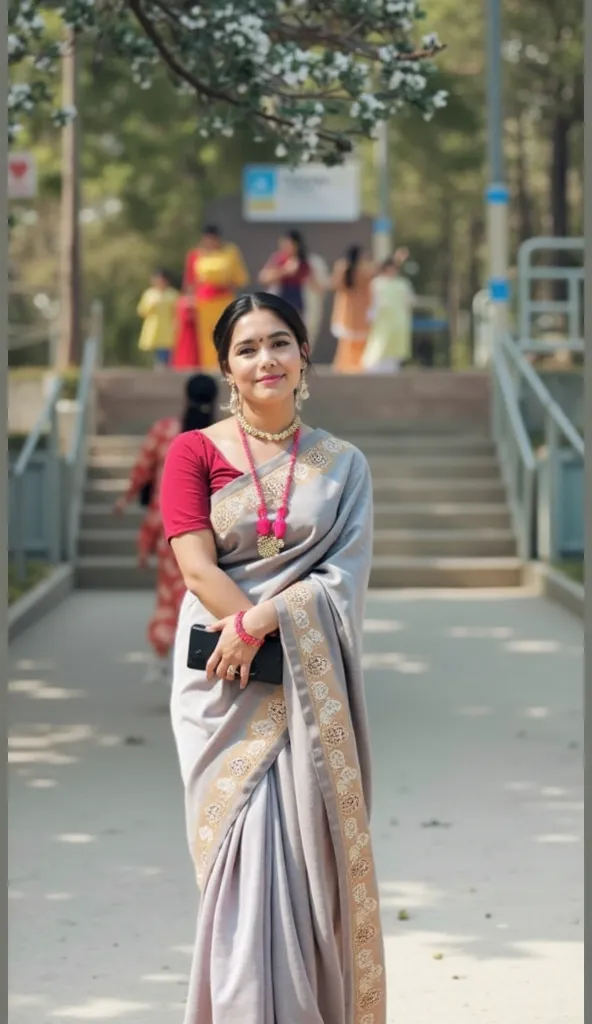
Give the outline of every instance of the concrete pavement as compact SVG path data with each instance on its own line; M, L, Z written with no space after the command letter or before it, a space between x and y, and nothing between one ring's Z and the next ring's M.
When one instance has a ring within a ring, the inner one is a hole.
M366 675L375 760L373 828L383 904L389 984L389 1022L418 1024L580 1024L583 1020L583 865L582 624L559 607L522 592L402 592L370 594L366 625ZM197 905L193 875L185 845L181 789L167 715L167 694L143 683L145 653L144 630L152 599L147 593L76 593L10 647L10 1024L88 1020L180 1024Z

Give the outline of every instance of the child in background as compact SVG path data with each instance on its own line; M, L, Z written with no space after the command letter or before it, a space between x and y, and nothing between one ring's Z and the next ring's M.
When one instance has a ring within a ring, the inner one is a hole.
M144 321L139 341L139 349L143 352L153 353L155 368L163 368L169 365L175 338L176 320L176 309L179 293L173 286L171 277L167 271L160 269L153 274L151 285L143 294L137 308L137 313Z

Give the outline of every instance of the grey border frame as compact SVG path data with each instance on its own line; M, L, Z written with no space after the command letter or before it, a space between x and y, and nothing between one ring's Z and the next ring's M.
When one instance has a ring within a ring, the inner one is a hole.
M584 383L585 397L585 430L588 443L592 440L592 312L592 263L590 256L592 249L592 0L584 0L584 220L585 258L584 302L588 312L584 320L585 377ZM592 641L587 642L592 635L592 603L585 594L584 625L584 702L585 738L584 743L585 793L590 794L592 776L589 757L585 757L591 748L590 709L592 705ZM589 590L588 552L592 552L592 463L587 458L585 464L586 488L586 532L585 547L586 585ZM592 918L592 858L589 852L587 822L587 814L585 820L585 917L586 925L585 934L589 936L589 929ZM584 977L586 986L585 1013L586 1024L592 1024L592 943L585 943L585 960Z
M3 184L0 194L0 220L3 225L0 259L0 336L2 349L0 390L2 398L2 410L0 416L0 429L2 433L0 448L0 494L3 511L0 544L1 574L3 581L7 580L7 518L8 496L7 463L7 294L8 248L7 221L8 213L7 186L7 160L8 150L6 101L0 104L0 173ZM8 664L7 639L7 586L4 581L0 600L0 663L2 675L0 686L0 719L7 735L7 668ZM0 858L3 880L8 878L7 848L8 842L7 796L8 782L7 758L3 757L1 761L2 783L2 826L0 838ZM6 1008L8 997L8 927L2 928L0 956L0 1005ZM2 95L6 98L8 86L7 57L7 33L1 32L0 37L0 64L2 79ZM2 896L2 919L8 921L8 904L7 885L3 883L1 888ZM7 3L1 0L4 25L7 21Z

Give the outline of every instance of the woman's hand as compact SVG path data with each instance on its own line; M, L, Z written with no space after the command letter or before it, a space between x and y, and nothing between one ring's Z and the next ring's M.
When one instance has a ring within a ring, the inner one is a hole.
M208 678L218 678L230 681L240 675L240 688L244 689L248 683L251 664L258 650L257 646L245 644L236 633L235 624L235 615L219 620L208 627L208 631L216 631L221 634L217 646L207 663L206 670Z

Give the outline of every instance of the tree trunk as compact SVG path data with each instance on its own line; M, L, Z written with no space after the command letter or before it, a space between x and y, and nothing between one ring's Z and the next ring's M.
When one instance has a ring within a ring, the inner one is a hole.
M556 113L552 129L552 156L550 176L550 195L553 236L558 237L567 237L569 233L568 186L569 158L569 132L571 125L570 119L563 113Z
M526 155L524 124L524 116L521 111L517 117L517 162L516 166L517 178L517 193L519 224L519 237L520 243L534 236L532 212L532 204L528 186L528 171Z

